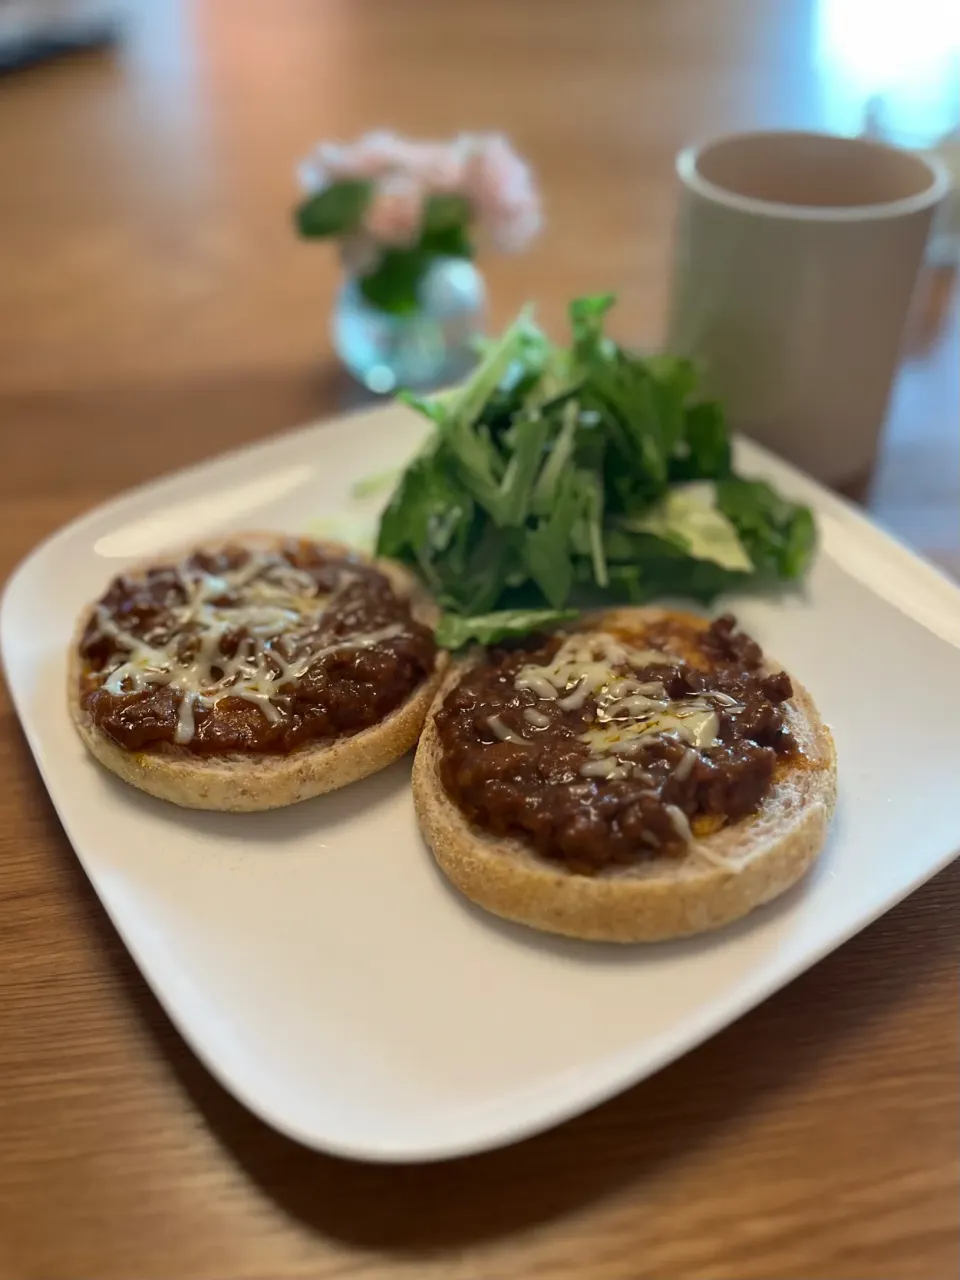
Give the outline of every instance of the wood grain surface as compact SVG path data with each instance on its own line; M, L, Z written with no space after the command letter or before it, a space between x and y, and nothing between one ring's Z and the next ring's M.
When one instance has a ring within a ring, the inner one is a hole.
M845 0L206 0L142 0L116 53L78 56L0 81L0 577L44 535L101 499L167 470L356 402L331 360L325 326L336 270L328 250L296 242L289 231L293 161L316 138L385 124L433 136L466 127L502 127L533 160L543 184L549 229L531 255L487 264L496 323L531 296L553 327L572 293L614 286L621 292L617 335L640 344L658 339L668 279L675 149L693 137L740 126L808 124L845 129L870 92L862 72L881 14L851 31ZM268 1280L331 1276L649 1280L947 1280L958 1274L960 863L741 1022L660 1074L581 1119L508 1150L439 1167L384 1170L306 1152L262 1125L222 1091L177 1037L121 946L62 835L4 691L0 708L0 1279L16 1280ZM957 295L949 272L924 278L870 503L881 520L960 573Z

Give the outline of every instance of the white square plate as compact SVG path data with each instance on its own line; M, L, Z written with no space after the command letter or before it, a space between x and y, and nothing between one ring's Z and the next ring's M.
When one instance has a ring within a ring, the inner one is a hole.
M671 944L618 948L556 940L501 922L469 906L441 878L419 836L410 799L408 761L346 790L271 814L223 815L179 810L128 788L88 758L69 721L64 701L65 655L77 613L125 563L171 544L243 527L297 531L349 504L350 486L373 470L400 464L422 439L422 422L403 408L391 407L293 433L160 481L104 506L55 535L23 562L7 588L0 621L6 674L28 739L66 831L105 908L162 1004L204 1063L238 1098L270 1124L306 1144L349 1156L380 1161L427 1160L473 1152L517 1139L586 1109L659 1068L737 1017L876 918L945 865L960 845L960 591L838 499L753 446L740 446L740 465L817 508L822 548L803 595L733 602L744 625L809 687L835 734L840 764L840 803L828 847L813 873L786 897L715 935Z

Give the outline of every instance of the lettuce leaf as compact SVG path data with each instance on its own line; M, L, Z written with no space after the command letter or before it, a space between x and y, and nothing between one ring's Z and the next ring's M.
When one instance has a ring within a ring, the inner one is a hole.
M551 630L560 625L577 617L577 610L546 609L542 610L506 610L468 617L447 613L442 616L435 631L437 643L443 648L456 650L472 642L488 645L524 636L532 632Z
M816 545L816 531L812 514L808 508L791 502L781 496L765 481L732 477L717 483L717 503L719 509L735 527L757 570L773 578L791 581L800 578L811 564Z
M673 488L656 504L641 516L634 516L622 522L627 529L652 534L677 545L695 560L708 561L730 571L750 573L755 567L740 538L734 524L717 506L716 486L708 482L693 482Z
M612 294L574 300L570 307L571 346L554 346L525 310L501 337L485 345L479 366L463 385L429 397L401 396L434 425L431 440L402 473L381 517L376 551L412 566L446 612L440 633L451 644L520 634L581 606L685 596L706 602L722 592L801 578L815 551L815 531L811 512L785 499L764 482L733 474L729 434L721 407L698 396L696 372L690 360L665 354L641 356L622 349L604 331Z

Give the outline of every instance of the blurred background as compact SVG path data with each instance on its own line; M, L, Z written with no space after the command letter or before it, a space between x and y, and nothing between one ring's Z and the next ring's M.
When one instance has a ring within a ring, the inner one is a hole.
M9 459L0 494L56 493L58 518L146 476L356 401L332 360L326 324L339 273L334 254L291 233L295 162L320 137L351 137L376 126L429 137L470 129L502 129L532 163L542 188L547 226L530 254L484 261L495 326L533 297L547 326L558 329L571 295L610 288L621 294L613 328L620 339L655 344L663 324L675 197L673 157L680 145L732 128L790 125L877 134L914 148L938 147L960 128L960 6L952 0L300 0L142 0L138 3L0 0L0 427ZM950 267L931 267L923 281L871 503L882 520L960 573L956 512L960 507L956 292ZM75 446L98 455L96 478L76 479L57 430L67 419L76 425ZM52 433L46 488L35 481L37 431ZM13 529L11 553L29 549Z
M673 165L679 147L731 129L793 125L883 136L908 147L954 150L960 125L959 0L138 0L0 0L0 583L38 540L96 503L159 474L355 404L359 394L335 361L327 328L340 270L330 246L294 236L295 163L318 140L383 128L440 138L464 130L503 130L538 173L546 228L527 255L483 258L494 327L530 298L558 336L572 295L612 289L621 295L611 326L621 341L652 346L663 334L677 193ZM708 1046L621 1099L535 1142L456 1167L395 1171L321 1158L272 1133L228 1097L182 1043L146 989L69 852L1 687L4 865L7 1020L0 1042L0 1277L127 1279L131 1276L627 1275L921 1280L957 1274L957 907L960 866ZM960 578L960 328L955 271L947 254L923 273L868 504L876 517Z

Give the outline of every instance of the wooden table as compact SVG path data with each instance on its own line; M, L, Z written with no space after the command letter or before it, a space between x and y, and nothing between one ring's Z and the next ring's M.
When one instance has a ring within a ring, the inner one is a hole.
M289 234L293 162L317 135L346 135L383 123L427 135L486 125L508 130L541 173L550 227L536 251L518 261L488 263L497 322L531 296L554 327L572 293L619 288L618 334L637 343L657 340L664 302L673 197L671 153L691 137L733 126L808 123L847 128L874 23L841 39L844 5L783 0L236 0L196 4L144 0L120 54L84 56L0 82L0 439L0 575L60 523L130 484L350 403L350 392L332 370L324 325L335 280L332 255ZM65 842L4 694L0 772L0 1277L5 1280L210 1280L325 1276L700 1280L947 1280L958 1268L958 865L796 983L695 1053L590 1115L513 1149L441 1167L400 1170L358 1166L306 1151L270 1131L233 1101L186 1050L126 956ZM947 278L926 280L873 495L874 510L907 538L960 571L956 294Z

